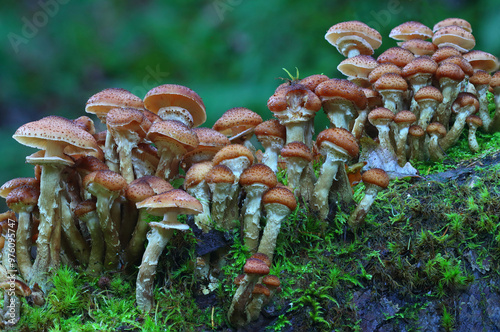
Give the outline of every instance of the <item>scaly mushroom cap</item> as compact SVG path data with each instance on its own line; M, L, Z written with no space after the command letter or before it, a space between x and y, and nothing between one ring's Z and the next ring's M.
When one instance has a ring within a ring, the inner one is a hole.
M192 165L188 170L185 176L184 187L185 190L192 187L197 185L203 181L205 181L205 176L209 173L213 166L209 160L205 162L197 163Z
M19 210L28 207L34 207L38 202L40 191L38 186L26 185L21 186L17 187L10 192L6 197L6 203L8 207L16 212L19 212Z
M498 58L491 54L483 51L477 50L473 50L464 54L463 57L471 64L475 71L480 70L485 71L489 73L493 72L498 69L499 65Z
M233 184L235 180L235 177L233 173L230 168L224 165L217 165L212 167L210 171L206 174L205 179L206 183L226 183Z
M353 77L367 80L370 73L373 69L379 65L377 61L373 57L366 55L359 55L343 60L336 68L344 75L348 77Z
M448 18L439 22L434 25L433 30L434 33L438 31L440 29L451 25L458 26L465 30L469 32L473 32L471 26L469 22L463 19L459 18Z
M356 157L359 153L359 147L353 135L349 131L342 128L329 128L319 133L317 137L316 144L321 152L322 148L324 142L328 142L332 144L337 147L343 153L348 157L352 158Z
M258 258L253 258L251 257L247 259L245 264L243 268L243 272L248 275L259 275L263 276L269 274L270 270L268 264L267 264L262 260Z
M410 127L408 132L409 134L410 135L414 137L417 138L421 137L425 135L425 130L418 125L413 125L411 126Z
M410 78L416 75L422 74L426 74L433 75L436 71L438 67L437 63L429 57L421 56L416 58L409 63L404 67L403 67L401 76L405 78Z
M203 212L203 207L199 201L181 189L172 189L172 190L156 195L150 197L136 204L138 208L146 208L147 213L158 216L162 216L166 213L175 211L179 214L193 214L195 215Z
M405 125L409 126L417 120L416 115L412 112L407 110L403 110L403 111L398 112L395 116L393 120L396 124L401 125Z
M412 52L409 51L400 47L391 47L378 56L377 61L380 63L392 63L401 68L405 66L415 58Z
M74 208L73 211L75 215L75 216L79 217L93 211L96 211L96 204L95 200L91 199L90 199L79 202Z
M435 62L439 64L442 61L452 56L461 56L462 53L455 48L450 46L443 46L445 47L438 48L435 52L431 57Z
M130 108L115 108L110 110L107 114L106 119L106 124L109 128L118 132L136 132L141 138L145 137L152 123L144 116L142 112L136 109Z
M469 82L475 86L480 85L487 85L490 83L491 79L491 75L487 72L483 70L479 69L476 69L474 73L469 79Z
M271 168L263 164L254 164L243 171L240 177L239 181L240 185L244 187L249 186L256 183L264 184L266 187L271 188L277 186L277 178L275 172Z
M99 187L104 188L109 191L119 191L123 189L127 186L127 182L120 174L110 170L98 170L100 171L95 171L85 176L82 181L83 186L88 190L91 191L93 187Z
M499 86L500 88L500 71L497 72L492 75L492 77L490 83L490 87L494 89L494 90L498 89Z
M0 197L5 198L6 198L9 193L16 188L26 185L39 187L40 183L39 179L26 177L27 178L15 178L10 180L3 184L0 188Z
M256 295L260 294L265 296L268 297L270 296L270 291L265 285L261 284L256 284L253 289L252 294Z
M76 119L72 120L73 123L82 129L88 132L92 135L96 134L95 133L95 126L93 120L87 116L81 116Z
M271 112L279 119L283 117L293 117L293 115L288 115L282 114L291 106L298 106L303 107L312 112L317 112L321 107L321 102L317 96L311 90L300 84L296 84L292 85L289 85L276 91L269 99L267 105ZM291 103L296 102L299 98L300 101L298 105L291 105Z
M362 174L362 181L367 184L375 185L384 189L388 187L390 181L389 177L386 172L382 169L377 168L373 168L373 169L368 170Z
M373 84L383 75L388 73L392 73L400 75L402 75L402 69L394 64L392 63L383 63L385 64L380 64L369 73L368 79L371 84Z
M436 101L437 103L441 103L443 100L443 96L440 90L433 86L426 86L419 89L419 90L414 96L415 101L420 102L420 101L429 100L431 99Z
M289 189L282 187L275 187L270 189L265 192L262 198L262 204L265 206L269 204L279 204L283 205L287 207L292 211L296 210L297 205L295 195Z
M315 92L320 98L323 103L342 98L351 102L358 109L362 109L366 108L367 102L366 97L359 86L347 80L343 79L330 79L323 82L316 87Z
M263 122L256 127L254 132L256 136L259 141L266 139L276 140L284 142L286 138L286 127L279 123L279 120L275 119L271 119Z
M95 94L88 99L85 110L88 113L95 114L104 124L105 122L106 115L112 108L117 108L128 107L138 109L144 109L144 104L141 99L125 89L117 88L108 88Z
M78 158L73 166L82 177L92 172L100 170L109 170L109 167L102 161L92 156L83 156L85 157Z
M443 124L436 122L432 122L434 123L431 123L427 126L426 131L429 135L436 135L439 139L444 137L446 134L446 129Z
M227 136L235 136L250 129L253 129L263 121L261 116L249 109L244 107L236 107L228 110L216 121L212 128L213 129Z
M169 191L175 188L171 184L163 179L155 176L148 175L134 180L126 187L125 191L125 195L126 199L135 203L140 202L149 197Z
M379 91L384 90L396 90L405 91L408 89L408 85L404 78L397 74L392 73L388 73L383 75L373 84L373 88Z
M379 108L374 109L368 114L368 118L369 122L373 125L382 124L387 124L393 121L395 117L395 114L390 110L386 108L382 107L377 107Z
M206 121L206 115L205 106L200 96L194 91L184 86L173 84L165 84L156 87L147 92L146 96L144 98L144 106L150 111L157 114L160 109L166 107L180 107L186 110L191 114L193 121L193 126L196 127L202 124Z
M298 81L298 84L300 84L312 91L314 91L317 86L318 85L324 81L329 79L328 76L321 74L316 74L304 78Z
M382 37L378 31L370 27L364 23L359 21L349 21L336 24L329 28L324 38L332 45L336 46L338 39L343 37L350 36L358 36L365 40L374 50L379 48L382 42Z
M185 151L190 151L197 147L199 143L196 133L191 129L179 121L171 120L167 120L154 123L150 128L146 137L159 147L168 144L173 144L178 147L178 149Z
M210 128L200 127L198 128L193 128L193 132L197 135L199 142L198 146L194 149L184 154L182 158L182 168L187 169L192 165L196 163L207 161L211 161L215 154L222 148L232 143L230 141L224 134Z
M406 41L400 45L401 48L406 49L413 53L416 56L425 56L423 55L431 56L435 53L438 48L438 47L431 42L419 39L411 39Z
M44 159L49 160L56 157L65 159L63 154L71 156L76 155L92 155L102 160L102 150L98 147L97 143L92 135L79 127L69 120L58 116L49 116L39 120L25 124L18 128L13 136L15 140L24 145L45 151Z
M471 64L460 55L461 56L451 56L444 60L440 62L440 65L446 63L453 63L457 65L464 71L465 75L469 76L469 77L473 75L474 74L474 70Z
M465 74L463 70L457 65L453 63L441 63L435 73L435 77L438 81L442 78L448 78L455 81L461 81L465 78Z
M465 53L474 48L475 44L475 39L473 35L468 31L458 26L454 25L450 25L439 29L435 32L433 37L432 42L439 47L450 46L455 48L461 52L461 53Z
M280 153L283 158L298 158L306 160L307 162L311 162L313 158L313 155L311 151L308 146L301 142L292 142L287 144L281 149L281 153Z
M432 38L433 34L432 30L430 28L419 22L413 21L410 21L403 23L396 27L391 30L389 37L398 41L405 41L413 39L419 39L423 40Z
M278 277L274 275L265 275L267 276L263 277L262 282L265 286L271 287L275 289L281 285L280 281Z
M250 166L254 161L254 157L252 153L249 149L242 145L238 144L231 144L221 149L214 157L212 161L214 166L219 165L222 161L227 160L234 159L240 157L245 157L248 159Z
M477 112L479 108L479 102L476 96L473 94L466 92L460 92L455 100L452 105L452 109L454 113L459 113L461 108L468 106L472 106L475 110L473 113Z
M473 115L471 115L466 118L466 122L469 126L474 127L479 127L483 125L483 122L479 116Z
M383 101L381 96L377 91L370 88L362 88L362 90L365 95L367 99L368 105L368 109L372 109L383 105Z

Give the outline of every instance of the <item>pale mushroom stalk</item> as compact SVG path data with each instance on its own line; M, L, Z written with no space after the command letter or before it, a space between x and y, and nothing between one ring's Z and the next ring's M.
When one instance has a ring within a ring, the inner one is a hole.
M452 107L457 110L458 114L457 114L454 122L452 127L447 133L445 137L440 140L440 144L444 151L448 150L449 148L457 142L462 132L466 122L466 118L477 111L479 107L479 104L476 97L474 95L467 93L460 93ZM465 104L462 106L460 105L462 100L466 98L466 97L473 98L476 103L470 104Z
M485 131L489 133L492 122L492 119L489 112L488 107L489 102L487 96L489 85L485 84L480 85L476 86L476 94L478 98L479 104L478 116L482 119L482 126Z
M269 187L261 183L255 183L245 188L247 196L246 196L243 208L244 212L243 230L244 236L244 242L251 252L255 252L255 251L259 244L261 210L261 199L263 194Z
M449 123L451 114L452 113L451 108L451 103L453 102L454 98L457 94L458 85L460 82L445 78L440 80L440 88L443 96L443 100L436 110L435 117L437 122L441 123L447 128L449 127Z
M119 253L121 247L119 237L118 227L112 218L110 209L115 200L119 196L119 192L111 192L104 190L98 190L93 193L97 198L96 208L98 214L106 248L105 254L104 265L106 269L113 269L118 265L119 257L118 253Z
M387 124L375 124L376 129L377 127L378 133L378 137L380 142L380 146L390 152L390 154L394 155L395 153L393 145L391 139L390 135L391 129Z
M283 147L282 144L275 144L271 143L266 145L262 144L265 150L262 157L262 163L268 166L276 173L278 172L278 156L281 149Z
M117 150L119 157L119 164L120 172L127 182L128 183L132 182L135 178L134 172L134 168L132 162L132 149L136 147L139 142L141 141L141 137L137 133L133 131L126 131L128 132L112 133L117 146Z
M232 229L225 227L229 226L224 219L224 215L228 209L228 206L235 196L236 190L239 187L235 184L229 183L221 183L215 184L211 183L209 186L212 193L212 208L211 213L214 220L218 225L225 229Z
M117 172L120 172L119 156L118 155L117 149L117 145L110 131L106 131L106 136L105 145L103 150L106 163L110 170Z
M398 90L379 90L379 92L383 99L384 105L385 108L390 109L393 113L397 113L399 111L403 109L403 95L402 91Z
M89 231L91 239L91 247L87 272L94 276L98 276L101 272L103 267L103 262L105 251L105 243L103 239L102 231L100 226L99 217L95 209L79 216L80 220L82 220L86 225Z
M362 136L368 116L369 110L368 108L358 111L358 115L355 120L353 127L351 131L355 138L359 141Z
M138 214L137 224L136 225L131 238L125 250L127 263L133 264L138 260L143 252L144 248L144 244L147 238L147 233L149 229L149 226L146 220L148 213L144 210L140 210Z
M79 262L84 265L88 265L90 250L85 240L79 230L77 229L69 203L65 195L62 192L60 196L60 200L61 222L62 230L70 246L70 249Z
M435 161L439 161L444 159L445 157L445 150L440 143L439 138L436 134L431 134L429 140L428 145L428 149L431 160Z
M155 175L159 177L164 179L169 180L173 177L175 173L175 169L177 169L180 161L179 155L182 154L182 150L177 152L170 150L174 147L169 147L165 148L159 145L158 150L158 154L160 155L160 159Z
M322 219L326 218L329 211L328 208L328 195L333 182L333 181L337 179L336 175L340 166L344 164L339 158L332 153L328 153L324 162L320 170L320 174L315 185L312 204L319 212ZM332 145L333 149L333 145L327 142L327 144Z
M291 211L289 207L285 205L278 203L274 203L266 205L267 217L267 222L264 228L262 236L257 252L265 254L269 257L270 261L272 261L276 245L276 241L280 231L282 222L287 218Z
M331 125L331 127L342 128L349 130L349 126L350 122L354 119L354 112L353 114L354 107L352 103L343 99L339 99L332 102L332 101L323 102L323 109L325 113L326 113Z
M26 208L18 211L18 223L16 233L16 257L21 276L26 279L31 273L32 265L30 254L31 240L31 229L30 225L31 221L31 213L33 210L34 206L29 206Z

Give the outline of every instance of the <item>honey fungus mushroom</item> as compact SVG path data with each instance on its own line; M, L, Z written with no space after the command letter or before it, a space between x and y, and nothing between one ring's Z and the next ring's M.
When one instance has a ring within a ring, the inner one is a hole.
M148 312L152 310L154 302L153 293L154 278L160 255L173 235L175 230L180 230L184 231L189 229L188 225L178 222L176 217L180 214L197 214L203 212L203 207L199 201L182 190L178 189L174 189L167 192L157 195L152 196L137 204L138 209L145 209L150 214L163 217L163 220L159 222L150 222L151 231L148 235L148 244L144 253L137 278L136 285L136 300L139 310L143 312Z

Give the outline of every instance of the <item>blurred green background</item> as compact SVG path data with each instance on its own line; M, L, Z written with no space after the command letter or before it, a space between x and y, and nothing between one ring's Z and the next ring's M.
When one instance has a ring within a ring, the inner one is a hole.
M272 117L265 104L285 74L283 67L295 73L295 67L299 68L301 77L319 73L340 78L336 66L343 59L334 48L323 39L328 27L341 21L360 20L377 29L383 35L383 43L375 56L396 43L387 36L393 27L410 20L420 21L430 27L446 17L462 17L472 24L477 48L500 56L500 1L494 0L375 1L217 0L133 1L9 0L2 3L0 14L0 33L2 37L0 69L0 156L0 184L14 177L32 176L32 167L24 164L24 157L34 151L15 142L11 137L15 130L24 123L52 114L73 118L83 115L86 101L92 94L109 87L123 87L141 97L152 87L166 83L182 84L194 89L204 100L208 115L206 126L211 126L226 109L239 106L247 107L261 114L264 119Z

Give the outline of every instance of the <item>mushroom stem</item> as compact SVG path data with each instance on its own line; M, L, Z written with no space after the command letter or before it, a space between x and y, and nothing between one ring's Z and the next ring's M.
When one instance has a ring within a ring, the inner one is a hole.
M16 233L16 257L18 265L19 270L22 277L26 279L31 273L32 265L30 254L31 240L31 226L30 228L31 220L31 213L34 207L35 206L26 206L26 208L18 212L18 223Z
M58 165L44 164L42 167L40 183L40 194L38 202L40 221L38 228L39 231L37 241L37 255L32 267L29 281L30 287L37 283L43 291L47 291L48 281L49 267L58 267L60 260L59 254L60 248L60 235L61 227L59 215L59 207L58 200L59 194L62 188L59 183L62 167Z
M378 193L382 188L377 186L372 186L368 185L365 191L365 195L358 204L355 209L349 217L347 222L350 228L354 230L359 228L363 222L371 206L375 200Z
M268 166L269 167L276 173L278 172L278 156L280 151L282 147L281 145L274 144L270 144L265 147L265 150L262 157L262 163Z
M129 264L134 264L141 256L144 250L144 244L147 238L147 233L149 229L149 226L146 220L147 212L144 210L139 210L138 220L134 230L131 238L125 250L126 258L126 262Z
M104 154L107 166L108 166L110 170L117 172L121 171L120 170L119 161L116 149L117 147L113 137L110 131L106 131L106 137L104 149Z
M89 261L89 254L90 250L85 240L80 232L77 228L75 224L69 203L65 196L61 193L60 198L61 220L62 230L68 242L70 249L79 262L85 265L87 265Z
M436 121L444 125L448 131L449 126L450 118L452 110L451 109L451 105L455 98L458 93L457 88L459 81L455 81L450 79L442 78L440 81L440 85L441 91L443 95L443 100L441 104L437 108L435 113Z
M194 216L194 221L197 227L201 229L205 233L209 232L212 228L210 210L210 195L209 191L208 186L205 181L203 181L189 188L187 191L189 194L199 200L203 207L203 212Z
M105 269L113 269L117 267L119 260L120 244L118 228L111 216L110 206L118 196L118 192L109 192L107 196L101 195L97 196L97 201L96 206L104 239L106 246L104 264Z
M261 210L261 200L263 193L269 188L265 185L260 183L254 183L245 189L247 195L243 206L244 214L243 232L245 245L249 248L250 252L254 253L259 245L260 224Z
M367 109L361 110L358 112L358 116L356 118L352 129L352 133L358 142L362 136L367 119L369 111L368 107Z
M342 162L334 158L329 152L320 170L320 174L314 188L313 200L312 201L313 207L319 212L321 219L326 219L329 212L328 200L328 196L330 188L333 182L336 178L337 172L339 167Z
M275 203L271 203L266 206L266 211L272 211L267 213L267 222L263 232L262 236L257 252L265 254L268 256L270 261L272 262L273 257L276 244L276 240L280 231L281 224L291 212L289 208L282 204Z
M476 86L476 94L478 98L479 104L478 116L480 117L482 121L482 125L483 129L487 132L489 132L492 121L488 108L488 104L489 104L487 96L489 85L485 84L481 84L481 85Z
M296 141L305 143L305 132L304 123L302 122L290 122L284 124L286 128L286 143Z
M133 165L132 162L132 149L137 146L138 142L140 142L141 138L137 133L131 131L126 134L121 134L115 133L114 137L117 147L117 151L119 156L120 164L120 172L127 182L128 183L132 182L135 178Z
M98 215L95 210L84 214L79 217L86 225L89 231L91 239L91 248L90 252L88 265L87 272L94 276L98 276L101 272L103 267L103 261L105 250L105 243L103 240L103 235L101 229Z
M144 253L137 278L136 287L136 300L138 308L143 312L148 312L152 309L154 300L153 295L153 285L159 258L173 234L173 229L166 229L159 227L152 227L151 231L148 235L148 244ZM172 215L172 218L177 218L177 213L166 213Z

